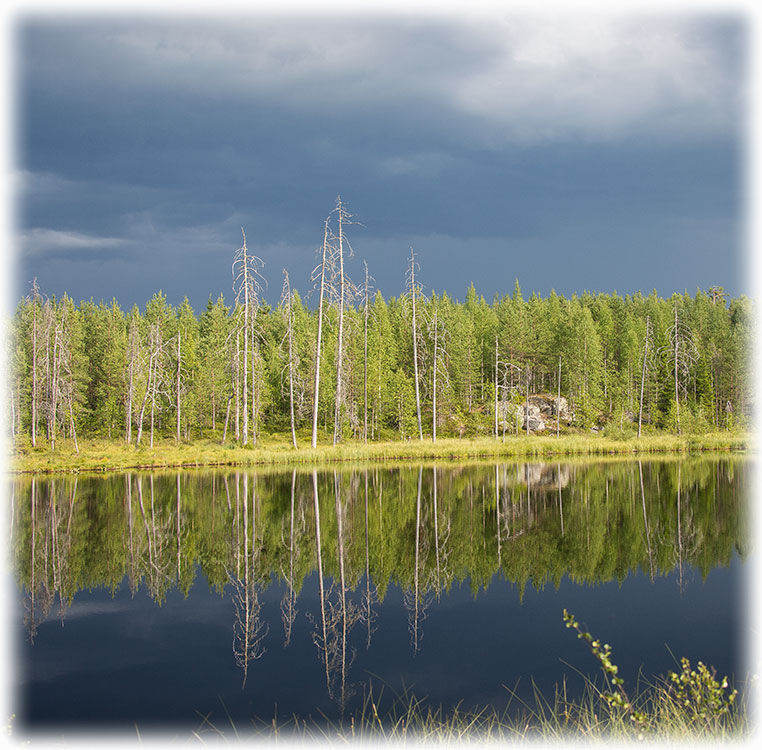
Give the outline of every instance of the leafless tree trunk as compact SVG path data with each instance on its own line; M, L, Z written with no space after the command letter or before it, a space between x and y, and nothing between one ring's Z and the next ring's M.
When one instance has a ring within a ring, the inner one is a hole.
M499 366L498 343L498 337L496 334L495 339L495 363L494 386L494 429L495 439L499 440L498 419L498 405L499 375Z
M178 330L177 343L177 357L176 380L176 443L180 443L181 427L181 400L180 396L181 392L181 334Z
M69 392L68 404L69 410L70 428L75 448L75 452L79 455L79 450L73 413L72 395Z
M54 330L54 336L52 362L52 372L50 398L50 412L48 416L48 428L51 451L55 451L56 435L56 424L57 404L59 388L58 378L59 376L59 362L60 330L57 325Z
M32 283L32 296L31 300L32 306L32 389L31 398L32 446L36 448L37 415L38 385L37 370L38 372L37 357L38 343L37 339L38 335L38 331L37 310L40 298L39 290L36 277Z
M289 404L290 412L290 422L293 448L297 448L297 444L295 428L294 393L294 365L293 332L292 295L291 291L288 272L283 268L284 278L284 282L283 297L286 305L287 323L288 353Z
M232 392L228 397L223 432L221 443L224 444L225 442L228 428L230 411L231 407L231 403L233 396Z
M678 330L678 324L677 307L675 304L674 311L674 328L675 332L673 344L674 348L674 379L675 393L676 415L678 436L681 434L680 415L679 390L679 381L678 374L679 354L680 336L677 334Z
M368 436L368 332L369 310L369 279L367 262L364 262L365 275L364 294L364 403L363 440L367 444Z
M346 210L339 195L337 196L335 212L337 216L338 229L337 238L339 285L337 358L336 369L336 388L333 445L341 440L342 425L343 387L343 361L344 347L343 342L344 320L344 313L348 290L344 266L344 244L346 240L344 229L344 224L350 221L351 216ZM348 249L351 256L351 247L347 241Z
M437 415L437 363L438 347L438 326L437 311L435 306L434 312L433 327L434 325L433 359L432 384L432 442L436 443Z
M251 444L256 446L258 433L258 406L259 384L256 375L256 364L258 360L258 349L255 342L255 335L253 322L252 321L251 338L251 433Z
M419 434L419 439L423 441L421 414L420 393L418 367L418 355L416 317L416 299L418 295L418 288L415 281L415 270L416 264L413 250L411 247L410 263L408 275L409 281L408 286L410 291L412 304L412 329L413 351L414 377L416 401L417 419Z
M136 447L139 446L142 438L145 412L147 404L149 398L153 398L153 394L155 386L155 361L158 356L158 348L155 339L155 333L152 325L152 330L149 337L150 347L148 367L148 375L146 383L146 387L138 417L138 429L136 439Z
M140 345L137 319L131 317L128 339L128 386L126 404L126 428L125 439L128 445L132 442L133 405L135 392L135 371L138 359Z
M248 373L249 351L249 282L248 273L249 269L248 256L245 233L242 227L243 243L241 250L242 256L243 290L244 300L244 317L243 338L244 342L243 357L243 373L242 396L243 413L242 436L242 444L246 445L248 441L249 423L248 419L249 415L248 408Z
M642 369L640 395L639 413L638 422L638 438L641 438L644 393L644 389L647 369L649 344L652 336L652 328L650 318L650 316L646 316L646 329L644 345L644 351Z
M561 418L560 414L561 410L561 355L559 355L558 378L558 390L556 415L557 417L557 438L560 437L560 420Z
M678 313L677 304L674 304L674 323L668 332L668 357L672 359L674 379L677 432L681 435L680 406L680 397L681 381L689 379L691 367L698 357L698 350L694 340L693 334L689 327L680 320ZM686 389L684 382L681 386Z
M254 320L259 301L259 296L264 280L258 270L263 264L262 260L248 250L245 232L242 226L243 245L235 253L232 267L236 300L239 304L243 298L243 337L244 341L243 364L243 379L241 397L243 416L241 443L245 446L249 441L249 428L248 375L250 366L252 378L251 413L252 420L256 420L256 399L254 345ZM256 426L252 421L253 442L256 441ZM249 359L249 348L251 344L251 363Z
M320 288L318 312L318 324L316 350L313 404L313 417L311 447L315 449L317 442L318 414L319 402L319 390L321 355L323 312L325 289L326 275L329 251L329 217L326 218L324 226L324 237L322 249L322 257L320 265Z
M240 330L236 334L235 370L234 380L236 408L235 419L235 440L240 443L241 435L241 418L240 387Z

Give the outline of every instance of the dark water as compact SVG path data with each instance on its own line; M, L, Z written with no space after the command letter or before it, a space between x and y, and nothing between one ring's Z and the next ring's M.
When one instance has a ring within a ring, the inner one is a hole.
M287 720L291 715L336 718L358 709L371 688L384 707L407 690L436 706L507 705L511 691L526 699L533 682L547 694L565 677L571 694L581 689L581 672L595 677L595 660L562 622L564 607L613 648L613 656L630 688L639 675L665 674L683 656L714 665L720 673L743 678L744 568L748 545L745 506L750 465L744 458L703 459L560 464L434 465L332 472L188 472L14 482L12 544L18 588L16 702L17 724L27 729L168 727L197 729L206 715L217 728L246 727L253 718Z

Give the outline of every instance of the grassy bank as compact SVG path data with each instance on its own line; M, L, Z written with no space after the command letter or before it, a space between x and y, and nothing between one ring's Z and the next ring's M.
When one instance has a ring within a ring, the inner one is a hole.
M77 455L73 443L62 440L54 453L45 445L19 450L10 457L8 467L13 473L96 472L141 468L195 467L237 465L244 466L287 466L324 465L338 462L491 458L541 458L546 457L620 455L750 450L752 446L751 434L719 432L701 435L681 436L666 434L649 435L642 438L615 439L593 434L575 434L556 436L511 436L499 441L490 438L425 440L372 442L366 443L350 440L336 446L320 444L312 450L307 436L302 438L297 449L292 448L288 435L274 435L263 438L257 446L244 448L203 440L177 444L172 440L156 442L152 449L145 444L138 448L119 441L81 441Z

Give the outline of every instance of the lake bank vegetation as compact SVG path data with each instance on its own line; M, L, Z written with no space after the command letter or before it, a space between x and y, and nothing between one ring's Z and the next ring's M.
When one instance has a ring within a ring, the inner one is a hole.
M287 433L264 436L256 448L243 448L234 444L220 445L217 440L201 439L177 444L171 439L157 440L153 447L128 445L120 441L85 439L79 441L79 451L75 452L71 440L60 441L61 448L53 453L42 440L36 449L27 448L17 451L9 468L14 473L93 472L186 467L242 466L266 466L279 467L348 464L359 462L501 459L552 459L576 457L684 454L708 451L749 451L753 448L752 435L740 431L711 433L679 436L667 433L611 438L604 435L580 434L513 436L497 441L490 438L444 438L436 442L411 440L403 441L365 442L349 439L333 447L327 440L313 449L307 446L293 449Z
M753 306L745 296L727 301L721 287L669 297L608 294L524 296L519 286L489 303L471 285L462 303L445 293L427 292L413 251L406 270L406 292L387 299L374 287L366 263L358 284L349 277L351 250L346 231L352 220L340 198L324 224L309 307L283 273L283 292L276 307L265 303L263 265L244 241L233 257L233 301L220 296L197 315L186 298L174 308L160 291L140 309L123 310L115 299L108 303L47 297L34 281L9 324L7 395L13 451L27 466L40 451L72 457L96 440L132 446L136 452L172 441L178 446L215 443L246 464L248 454L237 453L273 443L271 435L286 435L292 448L393 441L437 444L443 437L509 443L507 437L572 436L575 441L596 433L610 439L640 438L669 433L680 437L749 429L751 412L750 369Z

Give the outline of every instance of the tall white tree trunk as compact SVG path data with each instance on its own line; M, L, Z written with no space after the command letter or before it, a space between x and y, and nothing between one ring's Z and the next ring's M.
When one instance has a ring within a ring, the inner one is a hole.
M288 347L289 390L289 400L290 418L292 441L293 447L297 449L297 443L295 429L294 390L294 365L293 342L293 327L292 298L288 273L284 269L285 283L285 293L287 308L287 325Z
M414 254L411 247L410 271L411 277L412 317L413 360L416 402L417 418L419 437L421 441L423 440L421 414L420 396L418 366L417 330L416 323L416 303L417 291L415 281L415 267Z
M438 343L438 329L437 312L435 307L434 316L434 343L433 358L432 389L432 442L436 443L437 417L437 365Z
M365 274L364 299L364 418L363 439L367 444L368 436L368 329L369 311L368 304L369 300L368 287L368 271L367 262L364 262Z
M326 218L324 230L324 238L322 250L321 268L320 275L320 289L318 313L318 323L315 364L314 390L313 401L313 417L311 446L315 449L317 442L318 412L319 400L320 362L321 352L322 330L326 267L328 244L329 219Z
M180 397L181 383L181 335L178 330L177 345L177 358L176 381L176 442L180 443L181 425L181 401Z
M343 366L343 336L345 293L344 257L343 248L343 207L339 196L337 200L338 228L339 290L338 330L337 351L335 410L333 444L335 445L341 438L341 418Z
M678 326L677 305L674 306L674 324L675 328L674 345L674 370L675 392L676 416L678 436L681 434L680 414L679 393L678 362L679 364L679 345L680 337L678 331Z
M644 393L644 386L646 374L649 340L650 320L650 316L646 316L646 330L641 380L638 428L638 438L642 437L641 436Z

